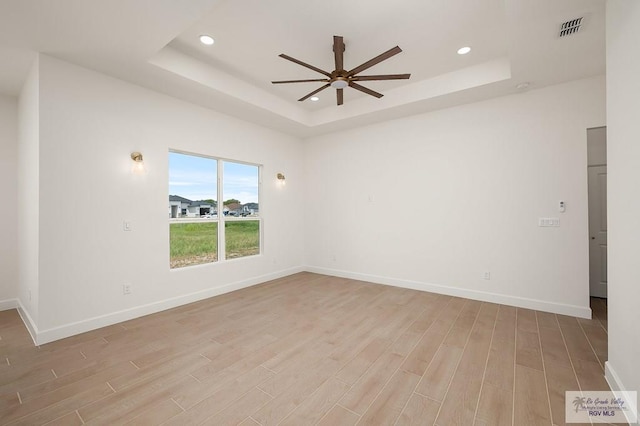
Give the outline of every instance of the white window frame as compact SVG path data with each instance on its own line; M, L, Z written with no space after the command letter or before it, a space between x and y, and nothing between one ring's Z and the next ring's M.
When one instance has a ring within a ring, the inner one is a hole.
M214 262L210 262L177 268L169 268L172 270L178 270L192 267L238 261L249 258L254 258L263 255L264 245L264 236L262 210L262 175L263 165L244 161L211 156L173 149L170 149L169 152L185 155L199 157L216 161L217 172L216 193L216 216L209 218L191 218L169 219L169 225L177 223L205 223L218 222L217 243L217 260ZM258 215L254 217L244 217L226 216L223 214L224 204L224 162L246 165L257 167L258 171ZM245 221L259 221L259 252L254 255L245 256L229 259L226 258L226 236L225 223L240 222Z

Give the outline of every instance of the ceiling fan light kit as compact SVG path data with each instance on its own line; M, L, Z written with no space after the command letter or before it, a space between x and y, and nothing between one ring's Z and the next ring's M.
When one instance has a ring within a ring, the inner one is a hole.
M337 89L342 89L348 87L348 80L342 77L338 77L331 81L330 86Z
M303 83L306 82L324 82L324 85L301 98L297 101L303 101L312 97L319 92L329 87L336 88L337 105L343 105L343 89L350 87L380 99L383 95L365 87L357 83L359 81L373 81L390 80L409 79L411 74L399 74L373 75L363 76L358 74L391 57L403 51L397 46L350 70L344 70L344 58L345 44L342 36L334 36L333 50L334 54L335 68L331 73L284 54L278 56L324 75L327 78L313 79L272 81L273 84Z

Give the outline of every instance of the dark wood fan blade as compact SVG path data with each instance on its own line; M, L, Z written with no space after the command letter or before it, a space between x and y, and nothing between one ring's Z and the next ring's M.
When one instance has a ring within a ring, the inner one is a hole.
M329 80L327 79L305 79L303 80L297 80L277 81L272 81L272 84L276 84L293 83L315 82L329 82Z
M338 106L343 104L343 90L345 89L338 89L336 90L337 96L337 104Z
M374 91L358 84L350 80L349 85L349 86L364 93L368 94L375 97L379 98L383 97L383 94Z
M334 41L333 48L335 60L335 71L343 71L343 62L345 47L344 42L342 36L334 36Z
M351 80L354 81L369 81L390 80L409 79L412 74L392 74L388 75L379 75L357 76L353 76Z
M331 84L327 84L325 85L301 98L297 101L303 101L314 95L323 90L331 86L329 85Z
M403 51L397 45L395 47L362 64L348 72L347 76L353 76L395 55Z
M312 65L308 64L284 54L280 54L279 56L285 59L305 67L322 74L328 76L326 77L331 77L331 74Z

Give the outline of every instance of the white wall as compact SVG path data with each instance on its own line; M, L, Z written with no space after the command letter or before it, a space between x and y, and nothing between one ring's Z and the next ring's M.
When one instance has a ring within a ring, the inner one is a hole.
M590 316L588 293L587 128L605 125L605 77L598 77L314 138L305 142L307 264L315 271L428 290L582 316ZM538 217L559 217L560 228L539 228ZM566 213L560 213L557 208L560 199L567 203ZM483 280L484 271L491 271L491 280Z
M302 199L302 147L298 139L217 113L45 56L40 56L40 186L39 209L40 279L39 338L41 342L212 295L297 271L303 263L302 217L300 210ZM260 212L264 220L264 255L255 257L174 270L169 270L169 241L167 215L168 191L168 152L170 148L264 165ZM132 151L142 151L148 171L146 176L135 176L130 173ZM283 189L276 184L276 172L286 173L288 185ZM125 282L132 284L132 295L122 296L122 286ZM123 232L123 220L132 221L133 232ZM77 206L73 209L61 208L70 204Z
M15 301L9 301L18 297L18 253L17 224L18 218L17 199L18 195L17 188L18 137L17 124L17 99L0 95L0 191L2 202L0 209L0 310L4 307L15 307Z
M39 270L39 168L40 163L39 134L40 130L39 123L40 110L39 101L39 67L37 58L21 90L18 105L18 132L19 136L18 157L18 223L19 287L18 296L21 303L21 314L26 317L25 321L33 336L38 319L39 286L38 282Z
M640 233L640 129L638 120L640 109L640 58L634 54L640 44L640 2L628 0L609 0L607 5L607 122L608 192L608 294L609 358L607 365L607 376L612 387L625 390L640 391L640 334L637 327L640 322L640 258L639 253Z

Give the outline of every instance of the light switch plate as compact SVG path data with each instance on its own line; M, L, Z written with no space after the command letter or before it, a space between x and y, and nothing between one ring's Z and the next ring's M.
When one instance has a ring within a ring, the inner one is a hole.
M560 226L560 222L559 218L555 218L551 217L552 218L539 218L538 225L540 227L558 227Z

